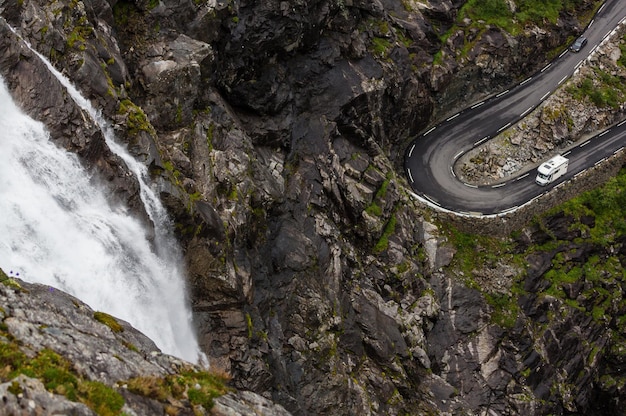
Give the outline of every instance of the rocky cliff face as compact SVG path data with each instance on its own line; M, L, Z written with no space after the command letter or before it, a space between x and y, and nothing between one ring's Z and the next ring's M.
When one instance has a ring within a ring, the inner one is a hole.
M128 324L102 312L95 312L79 300L52 287L26 283L0 270L0 346L2 413L31 415L48 414L99 415L131 414L144 415L166 414L189 415L207 414L251 416L261 410L264 414L281 416L290 414L282 408L251 392L228 392L222 376L208 373L203 369L160 352L153 342Z
M485 296L449 270L455 250L409 195L400 167L405 143L434 118L542 67L548 53L581 28L569 13L545 28L532 27L516 38L492 26L481 32L458 25L456 16L463 2L327 1L295 2L94 0L73 1L5 0L0 1L2 53L0 67L18 101L35 117L46 123L58 143L82 156L86 164L108 179L117 196L136 207L137 191L120 162L110 155L97 131L66 98L62 90L9 28L8 24L73 80L88 97L100 106L136 156L149 165L175 221L187 262L192 301L202 345L213 365L231 373L233 387L252 390L278 402L294 414L402 414L552 411L589 409L589 400L566 401L570 390L551 391L557 380L576 383L583 395L592 393L584 379L570 379L573 369L563 376L556 346L553 355L534 354L526 327L492 324ZM580 358L604 336L580 320L575 322L593 340L561 359ZM579 2L580 15L589 10L594 2ZM500 266L507 279L520 272ZM442 44L441 34L459 26ZM540 370L548 362L554 371Z

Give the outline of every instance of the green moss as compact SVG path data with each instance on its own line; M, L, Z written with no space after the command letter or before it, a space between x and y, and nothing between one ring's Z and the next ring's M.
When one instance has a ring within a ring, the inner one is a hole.
M472 49L476 40L481 38L482 34L492 27L498 27L515 36L521 34L528 25L536 25L540 27L558 24L559 15L574 15L581 12L580 0L518 0L514 2L515 7L512 11L510 4L514 3L506 0L468 0L458 11L456 23L441 35L441 43L445 44L450 36L457 33L461 30L466 34L466 41L459 51L459 56L463 57ZM595 12L602 4L601 0L596 0L591 8L586 8L579 17L580 25L584 26L592 19ZM442 58L441 52L434 54L434 65L441 64ZM547 53L548 57L553 57L562 51L562 46ZM471 22L469 26L465 23L467 18Z
M236 201L238 198L238 191L236 186L232 186L230 191L228 194L227 198L231 201Z
M129 100L126 99L121 101L118 110L118 114L127 115L126 123L127 125L129 135L136 136L141 131L145 131L151 134L155 131L142 109Z
M17 381L13 381L9 387L7 389L10 393L16 396L21 393L23 392L23 390L19 383Z
M564 12L573 13L578 6L578 0L519 0L515 2L516 7L515 11L511 10L509 3L505 0L468 0L459 11L457 21L461 21L466 18L470 18L474 26L491 25L497 26L513 34L521 32L522 28L528 24L533 24L544 26L548 23L552 24L556 24L560 15ZM596 9L603 2L597 1ZM590 19L590 15L584 17Z
M487 24L493 25L504 28L510 32L513 32L513 16L514 16L505 0L468 0L459 11L459 16L468 17L474 21L483 21Z
M86 38L92 34L92 28L89 26L76 25L68 35L66 40L67 46L71 49L77 49L83 52L86 48Z
M77 400L78 396L77 388L79 383L78 379L71 371L71 364L52 350L42 350L37 357L33 359L21 368L20 372L29 376L38 378L43 382L47 390L66 396L70 400Z
M510 254L511 244L510 240L506 238L491 237L463 232L449 224L442 225L442 231L456 251L451 266L462 272L466 276L471 276L474 270L488 266L495 266L498 261L510 261L516 263L523 261Z
M594 216L595 222L593 227L585 226L584 230L590 234L590 242L600 245L612 244L617 236L626 234L626 217L623 212L626 205L626 169L622 169L617 177L611 179L603 186L584 193L566 202L562 205L550 211L547 215L562 211L578 220L583 217Z
M29 360L26 356L15 343L0 342L0 379L4 380L8 380L15 377L19 372L22 367Z
M390 219L387 223L383 232L381 236L376 244L373 249L374 253L380 253L387 250L389 242L389 237L395 232L396 222L397 221L395 215L392 215Z
M15 280L15 279L8 277L10 278L4 278L0 279L0 282L4 285L11 288L18 290L22 290L22 288L18 281Z
M592 316L596 321L600 321L604 319L605 317L605 309L599 306L594 306L592 310Z
M123 332L123 328L117 321L114 317L106 313L102 312L94 312L94 318L98 321L109 327L112 331L116 333Z

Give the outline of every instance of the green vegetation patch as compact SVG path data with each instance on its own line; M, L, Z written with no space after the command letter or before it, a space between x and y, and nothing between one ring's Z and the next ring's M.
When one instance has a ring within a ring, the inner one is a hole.
M488 27L497 27L515 36L523 33L525 27L530 24L544 27L549 24L556 25L561 14L574 15L581 4L581 0L519 0L512 2L505 0L468 0L459 10L456 23L451 28L441 35L441 41L444 45L449 37L461 30L466 33L466 39L474 39L466 42L460 51L460 56L465 56ZM598 0L590 10L580 17L580 24L583 26L592 19L593 15L603 2ZM443 56L439 53L434 55L434 64L441 63ZM467 26L466 19L472 22Z
M94 312L94 318L98 321L109 327L112 331L116 333L123 332L123 328L121 324L118 323L116 319L112 316L106 313L102 312Z
M448 240L456 250L451 266L463 272L464 276L471 277L474 270L487 266L492 267L501 259L507 262L520 263L522 260L511 254L512 249L512 245L509 239L472 234L461 231L451 225L447 224L443 226L443 231ZM467 282L472 286L471 282Z
M146 115L141 108L128 99L126 99L121 101L118 109L118 114L127 115L126 123L127 125L129 136L136 136L141 131L145 131L151 134L154 132L154 128L150 123Z
M124 402L123 397L114 389L102 383L86 380L76 374L72 368L71 363L52 350L46 349L39 352L34 358L30 358L20 350L16 342L0 342L0 381L6 382L21 374L41 380L47 390L53 393L65 396L72 401L82 402L99 415L106 416L120 415ZM14 382L10 388L11 393L19 393L21 389L18 383Z
M543 25L547 22L552 24L556 24L561 13L574 13L579 5L580 1L576 0L519 0L514 3L515 8L512 8L509 2L505 0L469 0L460 8L458 22L466 18L470 18L475 26L481 26L485 24L499 27L512 34L516 34L520 32L524 26L530 23L538 25ZM598 7L603 3L598 1Z
M513 19L514 15L509 6L505 0L468 0L459 11L459 16L468 17L475 21L483 21L487 24L492 24L502 28L509 28L513 23Z
M125 26L129 24L129 21L134 21L136 18L139 12L136 6L130 1L126 0L122 0L115 3L113 7L113 13L114 19L116 24L120 26Z
M389 242L389 238L395 231L396 224L397 220L395 215L392 214L391 218L387 223L385 227L381 236L376 244L373 249L374 253L380 253L388 249Z
M15 280L12 271L10 276L5 273L1 268L0 270L0 283L8 287L10 287L17 290L23 290L21 286L18 282L19 281ZM19 277L19 272L18 275Z
M226 386L229 377L224 374L213 373L202 371L185 371L178 375L170 375L163 377L147 376L149 377L139 377L131 379L126 382L129 391L165 403L186 399L193 405L200 405L207 410L212 408L214 399L230 391Z
M511 295L496 293L497 294L487 293L485 296L486 301L493 309L491 316L491 321L496 324L504 328L513 328L520 313L520 308L517 302L517 297L515 294Z
M576 84L571 86L567 87L566 91L575 99L579 101L589 101L599 108L610 107L614 109L618 109L622 103L626 102L626 85L621 77L606 72L596 68L593 75L586 77Z
M70 49L76 48L77 50L84 51L86 48L86 38L94 32L90 26L75 26L72 31L68 34L67 39L67 44Z
M623 211L626 206L626 169L622 169L618 176L609 180L606 184L599 188L584 193L566 202L562 205L550 211L548 215L561 211L580 221L578 227L582 228L583 234L589 234L590 242L602 245L614 243L617 237L626 235L626 218ZM593 225L584 225L581 219L590 216L594 218Z
M378 37L374 37L372 40L372 50L375 56L386 59L389 55L393 47L393 45L389 39Z

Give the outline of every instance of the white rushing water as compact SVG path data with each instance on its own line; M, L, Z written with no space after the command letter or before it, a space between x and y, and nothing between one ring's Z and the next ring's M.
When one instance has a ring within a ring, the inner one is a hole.
M77 297L97 310L103 311L127 321L150 337L165 352L197 363L200 353L186 296L180 250L170 232L166 211L148 184L146 168L129 155L123 147L116 143L111 129L99 114L61 74L51 68L78 104L91 115L102 130L112 151L120 156L139 179L142 200L155 226L156 235L152 244L146 229L121 206L111 206L102 190L96 186L75 155L59 148L51 142L44 126L25 115L16 105L0 77L0 266L8 273L12 271L24 280L57 287Z

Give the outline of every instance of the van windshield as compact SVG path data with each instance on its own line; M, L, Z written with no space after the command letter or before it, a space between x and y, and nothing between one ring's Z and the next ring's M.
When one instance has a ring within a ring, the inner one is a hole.
M543 173L539 173L538 172L537 177L544 180L548 180L551 176L552 175L541 174Z

